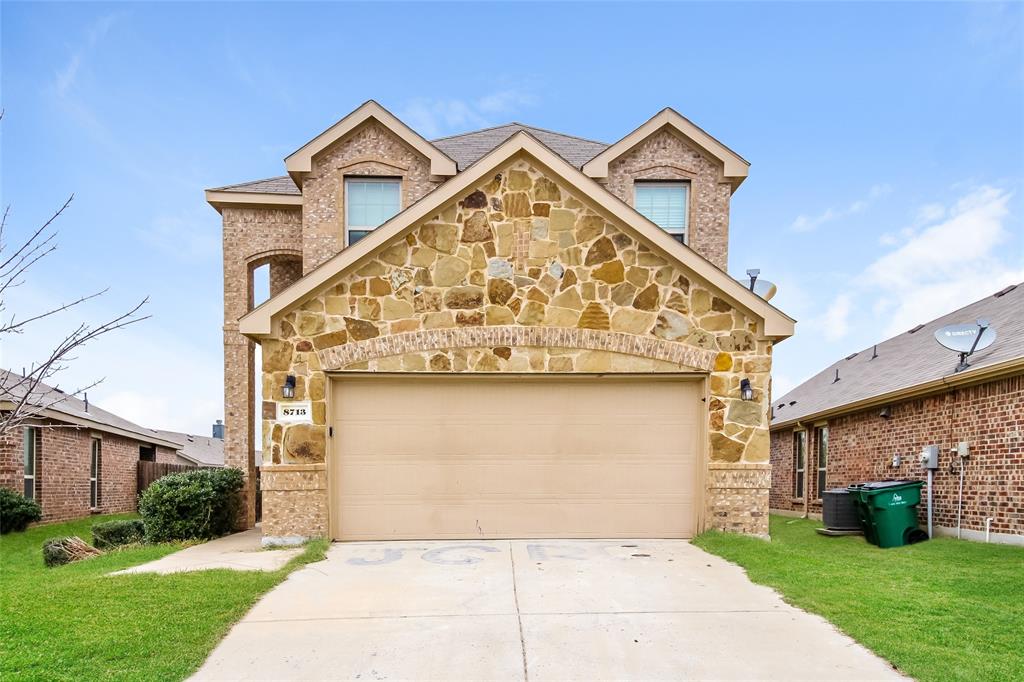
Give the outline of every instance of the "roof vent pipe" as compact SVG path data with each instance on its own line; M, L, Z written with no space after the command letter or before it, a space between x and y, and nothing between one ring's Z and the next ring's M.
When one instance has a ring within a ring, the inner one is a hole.
M833 384L838 382L840 379L839 372L839 368L836 368L835 372L835 376L832 382Z
M877 344L873 346L873 353L870 359L871 360L875 359L878 357L877 348Z
M89 412L89 406L88 395L86 391L83 395L85 412Z

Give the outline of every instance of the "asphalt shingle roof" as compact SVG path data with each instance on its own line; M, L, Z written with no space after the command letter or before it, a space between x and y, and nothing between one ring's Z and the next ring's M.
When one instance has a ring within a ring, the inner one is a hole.
M588 161L607 148L607 144L517 123L503 125L441 138L430 142L456 162L459 170L463 170L495 148L518 131L527 131L575 167L580 168ZM212 191L243 193L250 192L300 196L301 192L289 176L277 177L252 181L215 188Z
M525 130L568 162L578 168L607 148L607 144L513 122L508 124L432 140L432 144L457 162L459 169L462 170L481 158L517 132Z
M954 375L963 376L982 368L1024 356L1024 283L1010 287L892 338L877 344L877 357L871 358L876 347L869 347L834 363L783 396L775 398L772 403L772 425L790 422L837 409L843 406ZM958 362L958 354L941 346L935 339L934 332L941 327L952 324L971 324L980 318L987 318L997 335L994 343L989 347L972 355L968 360L970 368L959 374L954 372ZM841 379L834 383L837 368Z
M91 402L87 405L84 400L44 384L37 384L26 402L31 405L42 407L55 413L94 423L96 430L102 431L105 426L137 436L139 440L146 442L159 441L162 445L166 440L155 431L139 425L101 408ZM7 370L0 369L0 395L4 401L20 401L25 392L19 384L20 376Z
M222 439L185 433L153 429L153 433L163 439L176 442L180 444L178 452L186 458L195 461L204 466L224 466L224 443Z
M299 188L295 184L291 177L287 176L279 176L271 178L246 182L217 188L213 188L213 191L234 192L249 192L266 193L288 195L301 195Z

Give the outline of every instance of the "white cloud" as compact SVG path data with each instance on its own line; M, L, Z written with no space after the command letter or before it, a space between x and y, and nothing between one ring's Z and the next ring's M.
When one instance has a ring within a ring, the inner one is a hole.
M827 340L834 341L844 337L849 331L850 302L855 299L864 301L863 309L871 311L870 327L878 338L895 335L968 304L1009 284L1024 280L1024 263L1008 258L1001 248L1010 236L1006 226L1011 194L1005 190L984 185L969 192L947 207L932 204L922 208L917 215L936 217L941 221L920 228L900 231L905 242L877 258L851 280L848 291L836 296L825 312L810 325L820 329Z
M836 297L823 316L820 322L823 334L827 340L832 341L845 337L849 330L849 321L851 302L849 295L843 294Z
M798 232L808 232L813 231L825 224L847 217L862 213L868 209L875 201L891 192L891 186L884 184L879 184L871 187L865 197L858 199L843 207L830 207L816 215L800 214L791 225L791 230Z
M492 118L496 116L503 116L536 105L538 98L531 93L517 89L511 88L484 95L474 100L435 98L417 98L408 102L399 112L399 118L422 135L429 138L473 128L486 127L500 122Z
M56 73L53 87L58 97L63 97L76 83L84 58L95 49L98 44L106 37L114 23L119 19L120 13L116 12L102 16L87 27L85 41L72 51L65 66Z
M211 222L210 217L196 211L192 211L178 215L161 215L156 217L147 229L137 229L137 234L142 241L156 248L165 254L177 260L185 262L204 262L218 259L221 249L221 239L217 225Z

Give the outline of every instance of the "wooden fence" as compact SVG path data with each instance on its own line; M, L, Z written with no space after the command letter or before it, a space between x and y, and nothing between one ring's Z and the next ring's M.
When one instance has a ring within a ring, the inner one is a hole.
M137 476L137 493L140 494L155 481L165 475L198 469L199 467L191 465L168 463L145 461L138 461Z

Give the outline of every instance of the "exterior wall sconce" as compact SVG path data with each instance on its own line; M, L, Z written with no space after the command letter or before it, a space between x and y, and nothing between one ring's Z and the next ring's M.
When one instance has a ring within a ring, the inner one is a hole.
M745 378L741 380L740 388L740 392L742 400L747 401L753 400L753 390L750 383L749 379Z
M282 388L282 397L288 399L294 398L296 382L296 377L293 375L288 375Z

